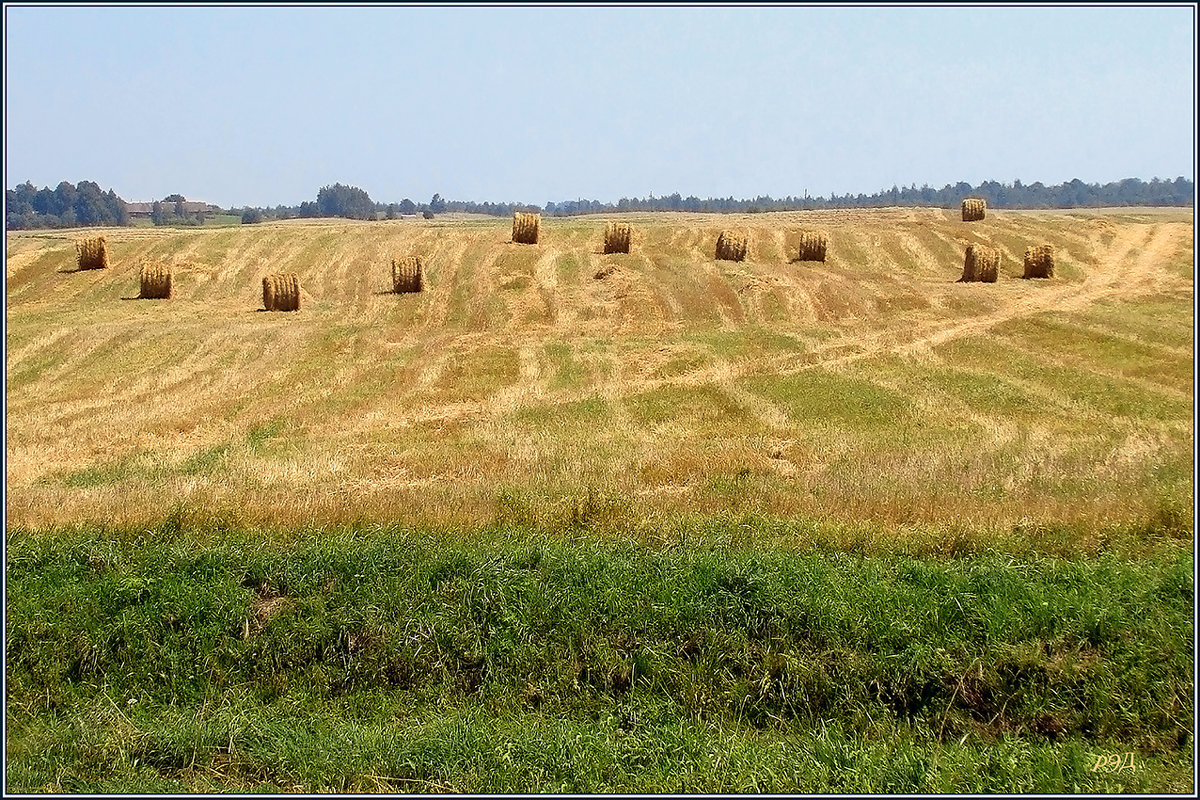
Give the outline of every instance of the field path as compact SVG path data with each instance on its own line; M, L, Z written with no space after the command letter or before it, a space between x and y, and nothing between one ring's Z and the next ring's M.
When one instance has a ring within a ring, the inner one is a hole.
M1081 284L1042 286L1040 281L1025 281L1010 294L1000 296L999 307L985 315L964 320L931 322L918 329L910 340L890 347L875 330L840 338L824 345L822 349L840 351L851 347L855 352L820 362L826 365L859 360L887 349L906 354L927 354L938 346L959 338L977 334L1014 319L1039 313L1057 311L1069 312L1078 311L1100 300L1119 294L1125 295L1157 287L1163 280L1157 267L1166 253L1188 234L1188 225L1166 224L1146 228L1125 226L1106 252L1101 253L1093 270ZM974 284L964 284L973 290ZM1140 252L1131 257L1136 248Z

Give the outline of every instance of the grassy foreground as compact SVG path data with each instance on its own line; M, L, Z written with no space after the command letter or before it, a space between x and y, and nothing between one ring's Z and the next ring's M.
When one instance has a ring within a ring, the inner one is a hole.
M461 531L372 526L277 533L208 532L168 524L153 530L78 528L6 534L7 783L14 792L342 791L437 792L1192 792L1193 573L1191 544L1168 540L1135 560L1104 551L1087 560L981 551L955 559L739 542L740 520L694 528L686 543L656 544L580 528L549 537L513 525ZM1108 768L1118 754L1132 767Z

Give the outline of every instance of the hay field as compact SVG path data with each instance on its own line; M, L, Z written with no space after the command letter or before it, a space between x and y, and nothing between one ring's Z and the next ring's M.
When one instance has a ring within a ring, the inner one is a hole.
M552 527L586 512L646 525L683 514L755 514L864 526L886 532L960 528L988 532L1070 529L1095 537L1114 526L1192 525L1194 235L1192 210L989 211L985 220L964 225L957 209L885 209L745 215L647 214L542 219L536 246L511 244L511 220L443 217L430 221L297 221L220 229L107 229L108 269L76 270L76 230L6 234L6 503L9 525L38 527L85 520L151 525L182 509L234 524L286 525L367 520L456 524L508 519ZM301 311L282 315L262 312L261 279L276 271L299 275ZM1002 259L996 284L956 283L968 244L1000 248ZM791 262L784 242L795 229L828 232L826 262ZM170 301L138 300L140 269L148 263L168 264L174 277ZM425 261L424 292L393 294L390 261L413 254ZM1054 245L1054 279L1022 280L1026 247ZM716 237L730 227L750 234L745 262L714 260ZM631 254L603 255L605 222L630 222L637 233Z

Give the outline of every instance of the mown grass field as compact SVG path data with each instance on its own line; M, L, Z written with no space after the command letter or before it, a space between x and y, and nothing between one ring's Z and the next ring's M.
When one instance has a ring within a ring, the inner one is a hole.
M509 220L294 221L243 227L108 230L110 270L75 272L73 231L9 233L6 238L7 712L10 789L183 791L216 787L385 791L723 791L1192 791L1193 771L1194 232L1191 209L993 211L974 224L938 208L739 215L635 214L632 253L602 255L603 218L542 219L538 245L512 245ZM273 271L297 272L303 292L299 313L262 312L261 276ZM997 284L955 283L971 242L1001 248ZM426 292L391 294L389 260L416 253L426 260ZM142 263L173 264L175 297L168 301L135 300ZM790 261L787 232L816 227L831 236L826 263ZM1056 278L1021 280L1024 248L1055 245ZM750 234L746 262L714 261L715 239L727 227ZM1132 752L1141 769L1104 774L1093 755Z

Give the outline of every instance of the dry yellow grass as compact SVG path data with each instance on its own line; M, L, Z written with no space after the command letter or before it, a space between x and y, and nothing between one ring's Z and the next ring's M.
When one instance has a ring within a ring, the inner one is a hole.
M264 524L369 519L478 523L505 512L549 519L595 486L625 499L635 526L666 524L680 514L746 512L881 523L889 529L950 524L1011 531L1016 525L1105 524L1142 519L1159 493L1190 481L1192 440L1192 220L1190 210L1006 212L987 226L995 242L1037 241L1055 245L1055 282L1006 281L983 293L945 280L963 261L962 229L939 208L747 215L641 214L619 219L637 228L639 248L626 259L598 255L595 219L547 219L549 247L513 248L502 238L509 220L441 217L438 226L321 220L206 230L107 229L121 256L100 279L62 279L75 257L70 239L8 233L7 506L10 526L94 520L149 523L179 506ZM436 282L399 304L362 265L385 263L396 253L420 253L436 266ZM248 313L246 298L266 274L292 273L315 299L290 319ZM145 262L192 263L168 304L120 302ZM828 230L837 257L820 271L790 264L780 231ZM712 263L712 231L743 228L757 243L753 262ZM621 266L602 281L593 276L609 260Z

